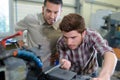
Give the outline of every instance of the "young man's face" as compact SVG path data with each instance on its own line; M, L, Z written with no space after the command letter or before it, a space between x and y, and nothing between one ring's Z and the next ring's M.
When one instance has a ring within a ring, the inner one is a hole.
M50 25L51 25L55 22L57 21L57 20L60 16L62 9L61 10L61 6L62 5L58 4L51 3L47 1L46 4L46 6L44 6L42 12L43 12L43 16L46 22Z
M70 49L74 50L75 49L81 44L85 34L83 32L82 34L77 32L78 31L72 30L74 31L67 32L63 32L63 35L66 43Z

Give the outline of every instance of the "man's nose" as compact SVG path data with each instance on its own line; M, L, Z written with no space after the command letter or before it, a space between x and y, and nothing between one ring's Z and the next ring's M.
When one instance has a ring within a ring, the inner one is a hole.
M55 15L54 13L51 13L50 16L52 19L56 16Z
M72 44L72 40L70 39L68 39L67 42L68 45Z

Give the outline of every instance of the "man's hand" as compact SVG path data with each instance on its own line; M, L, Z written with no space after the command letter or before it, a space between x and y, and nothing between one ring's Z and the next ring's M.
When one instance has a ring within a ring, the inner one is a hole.
M62 64L61 68L68 70L69 70L71 66L71 62L66 59L61 59L60 62Z
M97 78L93 78L92 80L110 80L110 75L104 74L106 75L100 76L102 77L98 76Z

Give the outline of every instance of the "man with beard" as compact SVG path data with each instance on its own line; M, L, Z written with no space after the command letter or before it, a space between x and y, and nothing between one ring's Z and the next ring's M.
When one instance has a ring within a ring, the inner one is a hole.
M61 30L63 34L59 39L57 43L57 50L59 54L60 62L62 64L61 68L73 71L75 72L79 75L88 75L93 78L91 79L93 80L110 80L110 78L114 71L116 65L117 59L114 53L114 52L110 46L108 46L107 42L101 36L98 32L88 29L85 26L84 18L78 14L72 13L65 16L64 17L60 24L60 30ZM101 71L97 74L98 69L97 54L100 54L104 59Z

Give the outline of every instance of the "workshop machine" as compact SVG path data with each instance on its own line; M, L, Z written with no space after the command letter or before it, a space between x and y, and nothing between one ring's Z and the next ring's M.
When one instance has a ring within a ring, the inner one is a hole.
M111 15L104 17L105 22L104 25L106 26L102 26L102 28L108 31L106 35L104 36L105 40L106 38L108 42L111 47L116 48L120 48L120 12L116 12L118 13L109 14Z
M105 30L107 30L107 34L104 36L103 37L107 40L109 45L112 47L115 52L116 55L118 59L116 69L114 70L119 71L120 71L120 67L119 69L120 65L120 12L115 12L117 13L113 13L105 17L104 18L105 21L104 25L106 25L101 27Z
M1 40L0 43L0 80L90 80L90 77L88 76L81 76L77 77L79 76L74 72L66 70L61 69L60 66L63 64L59 64L54 66L48 66L49 64L49 59L45 58L47 57L45 53L42 50L40 45L37 47L29 48L29 49L24 47L20 48L18 48L18 47L14 49L6 50L6 46L5 44L7 39L12 38L16 36L22 35L22 33L20 32L17 33L11 36L8 36L8 37ZM8 41L12 44L18 45L17 44L16 42L12 42ZM45 68L44 66L45 64Z

